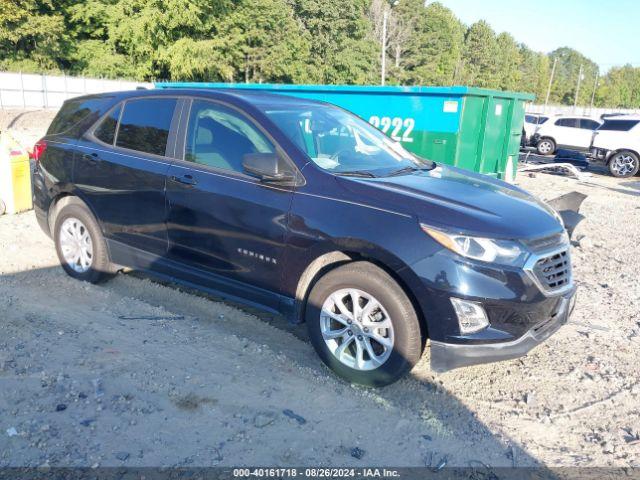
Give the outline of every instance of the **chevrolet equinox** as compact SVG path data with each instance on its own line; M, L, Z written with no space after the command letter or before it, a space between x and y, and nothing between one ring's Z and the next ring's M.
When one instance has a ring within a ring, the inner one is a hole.
M569 318L574 296L568 237L558 214L525 191L501 181L417 157L360 118L330 104L271 94L232 91L166 89L110 93L67 100L32 154L35 161L33 180L35 211L40 227L53 238L62 267L72 278L97 283L125 266L283 315L293 323L306 322L312 343L323 362L350 382L379 386L394 382L414 366L429 341L431 366L434 372L521 356L554 333Z

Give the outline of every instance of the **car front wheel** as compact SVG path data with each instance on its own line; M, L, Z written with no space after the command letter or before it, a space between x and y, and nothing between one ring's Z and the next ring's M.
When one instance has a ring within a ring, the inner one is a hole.
M395 382L411 369L419 359L423 348L422 335L418 318L411 302L403 290L392 277L383 270L368 262L354 262L334 269L321 278L314 286L307 301L306 320L312 344L325 364L340 376L350 382L371 386L382 386Z
M640 163L637 155L628 151L621 151L614 154L609 161L608 165L610 173L614 176L624 178L630 177L638 173L640 167Z
M538 154L543 155L550 155L554 153L556 148L556 144L552 139L548 138L542 138L537 144L536 146Z

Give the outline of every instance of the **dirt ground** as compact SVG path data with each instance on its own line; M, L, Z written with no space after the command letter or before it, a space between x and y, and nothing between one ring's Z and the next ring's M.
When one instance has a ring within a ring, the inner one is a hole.
M305 326L290 327L281 319L156 282L137 273L120 274L103 285L82 284L67 277L59 266L51 240L40 231L32 212L0 218L0 466L121 466L306 465L467 466L478 460L489 466L640 466L640 280L637 273L640 266L640 179L618 180L596 173L585 183L553 175L519 176L519 185L547 200L575 189L589 195L582 207L587 220L577 229L572 253L579 298L571 322L527 356L517 360L462 369L440 375L433 374L428 367L429 351L406 379L380 390L348 386L322 365L306 338Z

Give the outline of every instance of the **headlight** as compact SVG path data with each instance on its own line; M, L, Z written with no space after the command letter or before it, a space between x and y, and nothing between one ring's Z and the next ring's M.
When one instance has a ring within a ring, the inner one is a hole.
M525 260L528 255L528 251L518 242L507 240L501 240L455 234L432 228L421 224L422 230L428 234L439 243L448 249L464 257L485 262L517 266L522 266Z

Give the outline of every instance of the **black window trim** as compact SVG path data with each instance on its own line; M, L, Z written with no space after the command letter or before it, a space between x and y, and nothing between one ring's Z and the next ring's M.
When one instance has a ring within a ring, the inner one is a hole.
M190 96L185 98L185 105L181 113L180 125L176 145L175 160L178 165L182 167L187 166L197 171L201 171L232 179L248 181L252 183L277 189L289 190L293 187L288 187L278 186L277 183L265 184L255 177L246 173L233 170L215 167L191 161L185 159L186 155L186 150L188 126L192 107L195 100L204 101L230 109L238 113L250 121L252 125L270 141L275 148L277 153L293 171L296 177L296 183L293 188L303 187L306 183L306 180L302 173L295 163L281 146L265 128L257 121L253 115L233 104L223 101L204 96Z
M176 95L145 95L126 98L118 102L94 123L87 131L86 135L93 141L95 141L101 145L112 149L117 152L125 153L140 158L140 156L146 156L159 159L168 160L176 160L176 136L178 123L181 119L180 116L182 112L181 103L186 98ZM117 139L121 121L127 102L141 99L173 99L177 100L173 113L170 128L175 132L172 136L172 130L170 130L164 155L160 155L133 149L117 146ZM109 114L120 106L122 107L118 120L113 144L107 144L95 136L95 131L100 124L104 121ZM173 149L173 156L167 154Z

